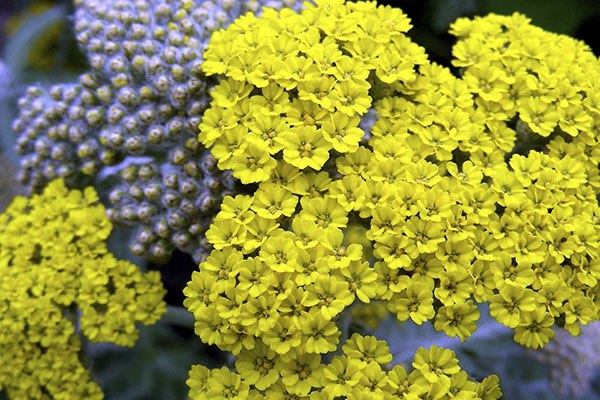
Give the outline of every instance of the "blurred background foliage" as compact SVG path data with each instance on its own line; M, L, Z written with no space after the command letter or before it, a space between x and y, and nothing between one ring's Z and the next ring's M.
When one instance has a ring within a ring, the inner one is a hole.
M396 362L407 364L418 347L431 345L446 346L457 351L461 366L477 379L495 373L499 375L505 399L591 400L600 398L600 376L595 368L600 362L600 328L585 327L592 332L585 340L569 345L580 348L581 353L567 350L572 359L560 374L566 379L589 379L580 385L578 393L560 394L552 388L550 366L514 342L509 332L483 312L477 333L464 344L435 331L430 324L418 326L408 322L400 326L388 314L379 321L373 316L385 314L377 304L353 310L354 318L347 331L374 335L388 341ZM74 9L71 0L0 0L0 172L0 212L16 194L24 194L23 189L15 184L14 178L19 160L12 149L15 141L11 125L17 114L16 102L30 84L48 85L75 81L87 68L87 60L77 47L70 18ZM108 399L131 400L152 399L156 400L185 399L188 389L185 383L190 365L200 363L210 367L217 367L231 361L216 349L203 344L193 332L193 317L180 309L171 309L161 323L141 329L140 339L134 348L122 348L107 344L86 345L85 359ZM586 41L596 55L600 54L600 0L386 0L378 2L401 8L413 20L412 39L426 48L432 60L450 68L452 39L446 32L450 23L459 17L483 15L491 12L501 14L523 13L532 19L532 23L552 32L565 34ZM128 259L146 269L160 269L168 293L166 301L172 306L182 306L182 290L197 267L188 255L177 252L166 266L153 265L131 255L127 247L129 231L115 228L110 249L122 259ZM577 373L587 367L587 374ZM569 366L579 371L568 371Z

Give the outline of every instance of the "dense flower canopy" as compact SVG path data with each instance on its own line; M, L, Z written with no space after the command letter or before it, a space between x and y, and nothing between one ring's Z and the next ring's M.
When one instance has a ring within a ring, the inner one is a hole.
M117 260L107 249L105 242L113 227L106 218L104 206L97 204L97 194L91 187L82 192L77 190L68 191L61 179L50 183L41 195L36 195L31 198L17 197L0 217L0 308L2 315L0 322L0 388L6 389L12 399L84 398L99 399L104 397L97 384L92 381L78 354L81 349L80 332L92 342L111 342L123 346L133 346L138 336L137 323L148 325L157 321L167 309L162 299L165 293L157 271L142 274L136 266L128 262Z
M303 12L265 10L261 18L248 14L213 36L204 55L203 71L222 77L200 126L199 140L210 149L221 169L230 169L243 184L259 183L253 194L227 197L206 235L215 248L185 289L187 308L196 315L196 331L203 341L243 357L266 357L274 363L302 363L316 370L321 356L339 348L341 332L338 323L345 308L359 301L383 300L400 321L433 322L436 329L465 341L477 329L478 303L489 302L492 318L513 329L516 342L531 348L543 347L554 335L554 324L578 335L581 326L598 319L600 207L597 202L598 142L594 133L600 121L595 104L600 65L588 48L575 40L533 27L520 15L457 20L450 31L460 38L453 51L461 76L456 78L448 69L428 61L424 50L404 36L411 24L402 11L370 2L345 3L341 0L306 3ZM276 390L279 384L302 397L320 385L307 374L302 380L288 377L281 367L278 375L267 370L259 377L240 369L242 390ZM345 233L357 226L366 226L367 245L345 241ZM450 383L424 374L426 380L448 392ZM360 127L372 108L377 117L370 130Z

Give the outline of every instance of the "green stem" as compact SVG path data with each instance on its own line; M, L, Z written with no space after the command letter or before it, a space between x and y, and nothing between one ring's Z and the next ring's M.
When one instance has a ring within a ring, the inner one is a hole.
M164 323L171 324L183 327L193 330L195 321L194 315L188 311L184 308L179 306L167 306L167 313L161 318L160 322Z

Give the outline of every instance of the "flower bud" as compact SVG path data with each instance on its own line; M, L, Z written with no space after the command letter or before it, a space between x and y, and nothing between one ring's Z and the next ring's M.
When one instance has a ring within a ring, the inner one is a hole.
M140 122L139 121L135 116L131 115L124 117L122 124L128 132L134 133L139 131L140 126Z
M177 232L177 233L173 235L171 239L174 244L180 249L184 249L190 245L192 241L192 238L190 234L186 232Z
M144 147L144 140L142 136L135 135L137 136L128 137L125 142L125 149L129 152L133 154L137 154L141 153Z
M146 57L142 55L136 55L131 62L131 66L132 70L136 72L141 74L145 72L146 67L148 63L148 61Z
M156 215L157 211L156 207L153 206L149 204L143 204L137 208L137 216L141 221L146 222L150 221L151 218L155 215Z
M159 145L164 142L165 136L162 126L159 126L155 125L151 127L150 127L147 132L147 139L148 143L155 145Z
M112 190L109 195L109 200L112 204L116 205L118 204L126 198L126 193L123 189L119 188Z
M137 219L137 215L136 210L133 206L126 206L121 209L120 214L123 219L130 222L134 221Z
M119 160L119 156L117 152L112 149L103 149L100 153L99 158L101 162L105 165L110 166L115 165Z
M155 234L151 228L146 226L139 230L136 236L137 241L141 242L142 243L147 244L151 243L157 239L157 235Z
M85 175L93 175L97 173L100 167L98 162L95 160L88 160L83 163L81 170Z
M124 41L122 45L124 54L129 58L130 58L136 54L138 50L139 46L137 42L131 41Z
M68 154L68 148L66 144L64 143L60 143L53 146L51 152L51 158L56 161L62 161L66 159L66 155Z
M131 88L127 87L125 87L120 90L118 97L118 101L122 104L127 107L133 107L138 105L139 103L139 99L137 95L136 91Z
M202 235L206 230L202 223L198 222L194 222L189 226L188 231L191 235L198 236Z
M146 27L144 25L135 23L137 24L132 25L130 29L130 33L131 37L135 40L139 40L147 36L148 35L148 31Z
M164 176L163 180L163 184L168 188L173 189L177 189L178 183L178 176L177 174L173 172L169 172Z
M144 196L142 188L139 185L135 184L134 184L130 186L128 190L128 194L133 198L139 200Z
M185 163L189 160L188 152L184 149L180 147L178 147L171 151L171 152L169 156L169 162L174 165L181 165Z
M170 254L171 250L168 244L165 240L159 240L153 244L150 251L153 256L159 258L164 258L168 256Z
M193 181L189 180L181 180L179 184L179 189L182 194L187 197L191 197L192 196L198 191L198 187Z
M145 181L150 179L154 176L156 171L155 170L154 166L150 164L144 164L146 165L141 165L138 171L138 177Z
M100 124L103 120L104 113L104 109L100 108L95 108L93 109L88 111L85 116L87 123L91 126L96 126Z
M166 218L163 217L155 223L153 228L157 235L163 238L167 237L171 234L171 230L167 221Z
M117 125L124 117L126 113L125 109L120 105L113 105L108 111L108 122L113 125Z
M177 58L177 50L173 47L169 46L164 48L161 54L161 57L164 62L168 64L173 64L176 62Z
M176 117L172 119L166 124L166 134L168 139L170 140L174 140L178 138L183 130L185 125L184 120L180 117Z
M156 113L153 109L149 108L141 109L138 113L138 117L140 121L148 125L153 123L156 119Z
M117 73L124 73L126 70L126 63L123 59L123 58L119 56L114 56L116 57L111 58L109 62L108 61L108 66L111 71Z
M154 200L158 200L160 199L162 194L161 187L160 185L156 183L151 183L153 184L147 185L144 189L144 193L147 198Z
M176 210L170 210L167 215L167 221L169 225L170 226L177 229L179 228L183 228L186 224L186 219L182 213Z
M126 182L133 183L137 178L137 170L138 170L136 166L129 166L127 167L121 171L121 175L122 179Z
M158 106L158 114L161 118L166 120L170 118L175 114L175 110L173 106L167 103L163 103Z
M184 166L183 170L185 174L189 177L198 177L200 174L200 169L198 166L198 164L192 161L193 162L189 162Z
M109 56L112 56L118 53L120 49L119 45L116 43L111 41L107 41L104 45L104 53Z
M178 207L181 211L187 215L193 215L197 213L198 211L194 203L195 202L190 199L183 199L179 205L179 207Z
M171 86L171 83L168 77L164 75L162 75L153 80L153 84L154 88L160 93L162 94L166 94L169 90Z
M147 245L146 244L139 241L132 241L129 246L131 253L138 256L142 256L146 253L147 249Z
M146 55L148 56L152 56L156 54L157 52L156 46L153 40L147 39L142 42L140 47L142 52Z
M166 207L171 208L178 207L181 200L181 196L175 191L168 191L164 194L163 198L163 202Z

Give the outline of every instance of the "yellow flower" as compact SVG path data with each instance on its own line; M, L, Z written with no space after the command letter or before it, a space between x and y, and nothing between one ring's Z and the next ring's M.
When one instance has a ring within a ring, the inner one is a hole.
M233 399L231 400L243 399L247 397L249 392L249 384L243 380L240 374L232 372L225 367L220 367L222 368L212 370L207 380L206 385L209 388L205 395L207 399Z
M251 142L244 153L233 156L230 162L229 167L233 170L233 174L236 178L240 179L243 184L247 184L264 181L269 179L272 171L278 163L269 154L266 143L262 146Z
M278 116L263 116L260 118L256 119L256 121L250 125L250 131L244 139L248 143L253 143L260 146L266 143L270 154L276 154L284 147L276 139L280 134L288 129L288 127L284 119ZM215 155L214 148L212 154Z
M244 350L239 354L235 363L236 368L242 377L244 381L260 390L265 390L275 383L280 377L279 371L275 367L275 361L276 355L273 351L263 344L259 342L253 350Z
M317 227L322 229L335 228L342 228L346 227L348 219L347 214L339 205L335 199L329 196L322 198L310 198L305 196L301 198L300 203L301 201L302 210L299 215L315 223Z
M316 281L312 284L305 287L309 294L309 298L315 298L319 301L315 305L320 311L325 319L329 320L342 312L344 308L351 304L354 300L354 295L348 290L349 286L345 281L341 280L335 276L329 275L323 275L317 277Z
M435 314L433 307L433 293L424 283L418 282L409 285L406 291L394 295L388 304L390 311L396 314L399 321L405 321L411 318L418 326L424 322L433 318Z
M334 89L337 94L338 99L334 104L337 110L351 117L357 114L361 115L365 114L370 107L371 107L372 99L368 94L368 89L360 85L350 81L342 81L334 84Z
M220 221L216 221L211 225L206 233L206 237L216 250L220 250L230 246L243 245L246 235L246 228L233 220L224 220Z
M321 359L320 355L314 354L303 354L289 361L277 361L276 368L280 371L282 384L284 384L288 392L292 393L299 396L305 396L310 392L312 388L318 388L322 386L321 383L324 366L320 363Z
M325 354L336 350L341 333L334 322L324 317L319 311L310 313L308 319L304 320L302 324L302 330L307 339L304 348L308 353Z
M520 324L515 329L514 340L519 343L529 348L537 349L549 343L549 340L555 336L554 331L550 328L554 323L554 318L550 315L539 309L529 312L523 313Z
M351 359L345 356L334 356L329 364L324 367L323 374L323 391L330 398L346 395L349 388L356 386L358 384L361 373L361 363L356 359Z
M499 322L511 328L515 328L520 324L522 312L534 312L538 306L535 299L533 291L517 284L506 282L499 289L499 294L494 295L490 301L490 315Z
M260 250L259 256L266 264L271 269L276 272L294 272L295 268L291 260L293 253L292 251L296 248L294 241L295 238L293 234L289 232L285 232L284 234L268 238L261 247Z
M477 327L476 322L480 316L480 312L475 304L470 300L465 303L458 303L447 307L442 306L437 312L434 324L435 329L439 331L444 331L448 336L453 337L459 336L461 343L465 342L466 338L471 337L472 333L476 331Z
M444 349L434 345L433 345L428 349L422 347L417 350L412 365L428 383L446 382L450 383L449 376L459 372L460 370L454 351Z
M252 209L258 216L269 219L276 219L283 215L289 217L294 213L299 198L282 188L266 191L257 191L254 195L254 201L251 207Z
M351 117L341 112L335 112L330 115L330 119L323 122L321 127L324 138L332 145L333 149L341 153L354 152L359 149L359 143L365 134L358 126L360 122L360 118L356 115Z
M372 362L375 362L382 365L390 363L393 357L387 344L384 340L378 340L373 336L363 336L355 332L346 342L342 347L342 350L347 357L349 363L356 361L361 369L365 367Z
M283 133L276 139L283 147L283 157L286 162L298 168L303 169L310 167L319 171L329 158L329 151L331 144L325 140L320 132L313 126L300 126Z
M347 268L336 270L335 272L340 274L349 284L350 291L364 303L369 303L370 299L374 298L378 288L377 285L377 276L372 267L370 267L368 261L362 262L359 260L353 260Z
M551 104L547 104L538 98L531 97L521 102L518 109L521 120L528 124L528 127L534 132L541 136L546 137L550 135L559 120L559 115L556 111L556 107Z

